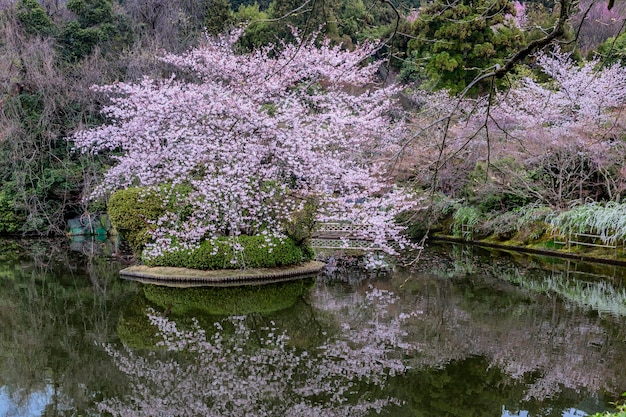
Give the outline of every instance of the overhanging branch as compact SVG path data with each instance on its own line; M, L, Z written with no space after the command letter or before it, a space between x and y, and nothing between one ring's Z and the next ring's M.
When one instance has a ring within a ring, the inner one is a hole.
M519 51L502 66L496 69L493 73L496 77L501 78L509 72L520 62L536 51L548 45L556 39L562 36L565 32L566 25L571 15L571 10L575 0L559 0L558 2L560 5L559 17L553 28L553 30L545 36L539 39L533 41Z

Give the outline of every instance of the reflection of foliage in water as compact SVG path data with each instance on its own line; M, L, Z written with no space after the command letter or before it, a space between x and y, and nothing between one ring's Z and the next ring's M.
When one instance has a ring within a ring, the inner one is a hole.
M540 278L551 274L529 262L520 265L502 256L496 257L476 249L474 253L448 252L424 257L419 270L412 273L402 272L395 275L393 281L400 297L410 299L414 308L420 309L425 313L405 324L410 338L421 337L423 344L420 354L409 360L413 369L428 367L447 369L451 364L471 356L484 357L489 367L501 370L516 381L524 381L524 393L521 400L543 402L548 398L554 398L568 391L576 393L589 392L596 396L603 392L620 392L626 387L625 358L623 317L589 314L588 309L573 308L559 297L534 293L508 282L503 275L522 273L530 269ZM473 273L453 274L455 260L476 266Z
M499 415L502 405L514 415L561 417L564 410L574 407L592 413L626 389L626 317L598 314L563 303L561 296L533 292L503 280L500 274L516 269L539 281L541 263L564 273L566 266L507 258L507 254L486 255L476 250L425 254L412 273L399 270L383 276L350 269L319 279L313 290L286 309L267 314L250 314L243 320L195 314L208 342L221 335L223 349L240 347L243 351L217 354L208 369L239 371L233 382L246 381L245 357L273 358L266 350L284 351L301 361L292 368L280 364L262 365L274 373L260 379L274 391L282 380L290 381L285 393L267 393L264 409L276 416L291 415L376 415L375 400L380 399L383 414L394 416L430 415L439 417ZM175 397L178 381L167 373L181 368L181 390L197 378L200 394L211 381L195 362L195 352L167 350L166 345L155 350L154 332L145 307L166 313L169 309L150 303L136 287L116 276L120 265L98 256L90 260L63 252L62 245L50 247L36 242L25 256L22 243L0 249L0 333L0 382L20 405L39 394L52 395L43 416L107 415L94 409L97 402L113 406L116 397L130 415L159 415L159 411L129 407L133 397L148 404L132 390L143 381L116 366L115 360L100 347L107 342L117 347L116 327L125 345L121 323L127 319L126 335L137 336L129 354L121 348L120 356L144 361L146 373L160 363L162 375L155 372L147 387L169 383ZM474 265L474 273L445 278L433 274L431 266L450 267L451 257ZM366 348L382 351L363 355L377 369L355 373L348 365L360 368L362 361L341 359L347 355L361 355ZM192 318L170 312L169 319L182 332L195 332ZM324 404L334 383L344 388L343 403ZM319 355L326 355L330 381L314 374L316 365L325 363ZM302 389L309 382L323 390L314 395ZM235 335L237 325L250 332L250 339ZM184 414L195 406L178 401ZM256 417L253 404L248 406L249 415ZM284 334L283 349L275 344ZM173 400L166 396L150 404ZM211 415L237 415L231 411ZM227 360L237 361L238 365L221 363Z
M69 252L65 241L31 240L0 241L0 350L0 385L3 397L3 406L14 407L15 415L32 415L33 411L28 408L36 397L44 415L79 415L92 406L93 394L89 389L95 389L114 393L121 388L118 371L110 366L110 359L96 346L109 338L123 298L132 291L132 287L118 279L119 263L98 256L88 259Z
M320 256L316 254L316 259L321 259L327 264L317 278L323 282L332 283L339 282L343 282L351 284L357 284L367 279L379 278L390 274L392 267L392 263L387 263L385 268L367 268L367 258L363 256L357 256L343 255L334 253L326 256Z
M440 257L434 262L430 263L428 258L421 260L421 269L429 272L436 276L449 279L456 278L466 275L473 274L480 270L478 266L471 247L464 245L451 245L451 250L445 253L441 253Z
M615 288L610 282L604 281L590 282L577 279L570 279L565 274L559 273L548 275L542 274L539 278L516 268L508 273L501 273L500 277L521 287L533 291L545 293L555 293L577 306L583 308L611 314L618 316L626 316L626 288Z
M428 416L447 417L451 416L460 417L499 416L503 407L512 398L522 398L525 387L523 381L512 380L497 367L491 366L485 357L477 356L471 356L460 360L453 361L444 367L432 367L421 369L412 369L395 384L396 388L412 407L421 411L421 415ZM515 407L520 405L514 402Z
M117 335L124 345L133 349L150 349L154 348L159 340L156 327L152 325L145 313L146 309L152 307L148 300L139 293L129 300L121 312L117 324Z
M579 392L587 389L592 392L608 391L625 382L619 376L621 367L617 358L608 359L616 351L622 351L616 339L612 341L607 336L605 326L597 317L587 317L576 310L566 309L556 297L542 297L532 296L516 287L490 277L477 278L459 287L463 292L463 300L460 305L470 314L469 324L462 330L465 338L472 341L473 346L466 350L487 356L491 366L498 368L516 380L526 380L525 400L550 398L567 389ZM493 286L490 290L486 288L490 281Z
M212 329L215 321L231 315L248 315L260 323L275 319L281 326L290 328L289 336L302 342L315 336L311 328L307 327L306 320L311 314L301 310L306 307L302 296L314 286L316 280L310 277L291 281L260 285L225 287L203 287L181 288L159 286L148 284L142 285L142 291L130 300L122 311L117 326L118 335L125 346L135 349L144 348L151 349L155 347L158 341L158 330L145 314L147 308L152 308L172 318L181 329L189 329L192 324L191 317L197 317L201 327L205 329ZM305 327L293 329L293 325ZM305 319L305 323L298 322Z
M554 293L577 306L586 309L594 310L600 313L607 313L619 316L626 316L626 288L615 288L610 282L604 281L591 282L568 278L565 274L557 273L546 276L545 274L538 278L519 270L514 270L509 273L500 274L501 278L518 285L523 288L538 292L547 293Z
M106 348L119 368L129 377L133 392L124 398L109 398L99 404L99 411L111 413L115 416L180 415L231 415L253 416L270 415L309 416L361 416L399 402L393 398L369 398L372 387L383 387L388 379L405 371L407 367L394 351L400 347L409 352L413 347L403 341L402 323L408 316L392 317L387 314L387 308L396 301L389 292L373 289L367 293L358 309L369 318L367 325L351 326L349 322L343 323L341 337L327 339L322 345L310 350L297 349L291 346L287 334L274 325L254 327L248 318L241 316L224 319L215 323L216 329L203 330L197 320L192 328L183 331L173 320L156 315L154 310L149 310L148 318L157 328L167 353L142 355L130 349L118 350L109 344Z
M434 268L432 271L434 274L443 278L454 278L475 273L478 271L477 265L470 261L456 261L444 267Z
M516 263L503 261L501 252L489 262L466 246L454 245L447 261L439 259L437 263L425 269L434 275L442 278L455 279L474 274L485 274L506 281L535 292L550 294L557 294L567 301L581 308L621 316L626 316L626 287L613 285L611 276L601 274L589 273L570 269L570 261L561 261L565 265L560 265L558 259L550 258L546 265L545 256L530 257L529 254L521 265ZM583 280L584 275L595 276L601 279L593 281ZM602 270L608 266L596 265L592 270Z
M313 286L316 281L312 278L295 280L263 285L251 285L224 287L175 288L153 285L147 285L143 287L146 298L159 306L168 308L174 314L199 313L218 315L245 315L253 312L260 313L268 313L284 309L295 303L296 299Z

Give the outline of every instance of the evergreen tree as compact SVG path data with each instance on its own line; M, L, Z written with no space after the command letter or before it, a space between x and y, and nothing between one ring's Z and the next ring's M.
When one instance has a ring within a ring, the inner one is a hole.
M413 24L413 38L408 45L408 53L412 58L408 65L414 66L425 73L433 87L447 89L456 94L466 88L483 69L502 63L506 57L523 44L523 35L512 18L515 12L512 1L506 0L461 0L452 4L442 0L437 0L421 10L419 18ZM476 86L472 92L478 92L481 86Z
M233 18L229 0L211 0L209 4L207 5L206 14L204 25L208 33L215 35L222 33L233 23Z
M130 37L132 30L125 19L114 13L112 1L108 0L68 0L67 9L75 14L76 19L67 23L61 32L61 40L64 58L69 61L77 61L91 54L96 45L102 48L122 45L130 43Z
M51 35L54 30L54 24L41 5L35 0L21 0L17 3L16 12L17 18L27 35L37 35L44 36Z

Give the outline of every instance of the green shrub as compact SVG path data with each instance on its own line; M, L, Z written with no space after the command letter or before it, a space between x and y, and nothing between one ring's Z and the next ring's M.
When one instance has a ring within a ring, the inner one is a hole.
M544 223L549 223L550 219L554 215L554 210L548 206L540 205L528 205L515 210L519 214L518 222L518 226L521 228L530 224L537 223L537 222Z
M486 213L494 211L508 211L528 204L532 199L524 195L522 184L511 186L503 187L502 183L509 183L517 181L516 178L523 178L527 176L525 169L519 162L510 157L506 157L492 162L488 164L484 162L478 162L473 171L468 174L468 181L463 191L467 201L470 205L478 207L482 211ZM516 193L511 192L512 189L516 189Z
M270 239L266 242L263 236L242 236L235 240L224 237L205 242L197 249L191 252L184 250L172 252L145 262L157 266L177 266L198 269L216 269L250 267L271 267L295 264L314 257L312 251L306 244L315 225L315 217L318 207L317 200L309 199L304 204L301 210L293 211L291 219L282 225L289 239ZM137 254L141 253L146 244L151 242L154 225L158 219L168 213L176 213L182 222L191 215L191 207L186 201L186 196L192 191L188 185L164 185L157 188L131 188L117 191L111 195L108 204L108 213L112 226ZM244 252L232 249L237 243L245 247Z
M184 249L168 252L154 258L144 259L145 265L152 266L180 267L203 270L254 268L270 268L298 264L311 258L311 251L306 247L298 246L294 240L290 238L281 239L258 235L252 236L242 235L236 238L222 237L201 242L198 248L190 250ZM239 251L234 247L240 246Z
M12 199L5 190L0 190L0 234L9 234L16 233L20 228L23 223L24 219L15 209Z
M150 232L153 226L150 222L155 222L157 219L165 214L167 207L162 194L157 189L135 188L116 191L111 196L108 203L108 213L112 224L123 239L126 240L133 250L138 254L146 244L151 240Z
M518 231L518 220L519 214L515 211L508 211L490 217L487 221L480 225L480 234L485 236L492 235L495 239L503 241L511 239Z
M51 35L54 30L54 24L51 18L47 14L44 8L39 3L37 0L20 0L16 6L16 17L28 35L39 35L44 36Z
M455 237L462 237L462 226L465 225L469 226L471 230L478 224L481 216L481 212L477 208L469 206L458 206L453 216L452 232Z
M482 236L487 236L491 235L498 240L509 240L513 238L526 244L530 243L539 239L548 231L549 225L549 219L554 213L550 207L539 205L529 205L520 207L501 213L494 213L490 214L488 219L477 228Z
M117 191L111 195L107 206L110 222L123 239L129 244L135 253L140 253L144 246L152 240L151 233L154 223L167 212L175 213L183 220L189 215L190 207L185 201L187 195L192 191L189 186L180 184L175 186L163 185L157 188L131 188Z
M398 216L397 222L407 226L406 235L412 239L421 239L427 233L442 230L446 221L452 214L456 205L456 201L442 194L434 194L430 200L429 205L426 209L421 209L405 212ZM416 198L422 198L421 195L416 195Z
M536 241L549 232L550 224L550 220L554 214L554 210L548 206L538 205L528 205L515 210L519 213L518 223L517 221L519 232L518 237L526 244Z
M618 63L623 66L626 65L626 33L621 33L617 38L613 37L608 38L604 43L599 46L597 52L598 56L602 57L602 63L606 66L612 65Z

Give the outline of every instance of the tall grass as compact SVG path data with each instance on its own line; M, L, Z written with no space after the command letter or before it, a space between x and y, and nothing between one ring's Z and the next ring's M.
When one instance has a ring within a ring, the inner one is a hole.
M626 238L626 204L611 202L604 204L595 202L577 206L554 217L550 222L552 229L563 235L567 235L573 233L582 233L595 234L599 236L603 243L612 245L619 241L624 241Z
M541 222L541 223L548 222L548 220L554 213L553 209L547 206L541 205L527 205L513 210L519 214L517 222L517 226L520 228L527 226L534 223Z
M466 225L470 227L470 230L474 228L479 222L481 217L481 212L477 208L470 206L459 205L456 210L453 216L452 232L455 237L462 237L462 226Z

